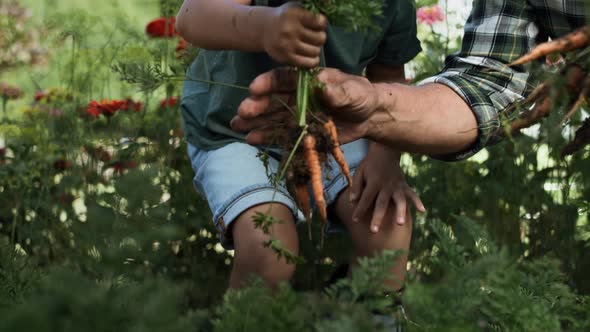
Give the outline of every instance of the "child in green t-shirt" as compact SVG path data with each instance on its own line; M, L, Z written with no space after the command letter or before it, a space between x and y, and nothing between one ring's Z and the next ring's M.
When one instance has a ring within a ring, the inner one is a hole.
M287 222L274 225L271 233L291 252L298 254L298 239L294 222L304 218L284 186L277 189L269 183L265 166L257 155L263 148L245 144L244 136L231 130L230 121L249 92L229 86L248 86L257 75L281 65L312 67L322 64L352 74L366 74L370 81L404 81L403 65L421 51L416 35L415 10L413 0L386 0L383 9L384 15L374 19L381 31L373 33L354 33L331 25L323 15L314 15L293 2L276 1L279 7L269 1L233 0L185 0L177 18L177 29L187 41L203 49L188 71L183 90L182 105L183 128L189 144L188 151L195 174L194 183L196 190L205 196L213 213L213 220L221 235L222 245L236 250L229 286L240 287L252 275L259 276L272 285L288 280L296 267L278 258L272 250L263 246L269 236L254 227L252 219L257 212L270 213L276 218ZM357 185L363 193L358 197L349 197L346 181L332 158L328 162L333 165L324 169L324 192L332 220L337 220L346 226L354 245L353 267L356 258L370 255L386 249L409 249L411 230L410 216L406 211L406 199L412 200L415 205L421 205L400 174L393 171L399 162L399 153L375 143L360 140L341 146ZM393 272L399 281L390 281L389 286L399 288L405 269L405 255ZM268 166L274 171L278 169L281 151L272 150ZM224 85L203 83L203 80L219 82Z

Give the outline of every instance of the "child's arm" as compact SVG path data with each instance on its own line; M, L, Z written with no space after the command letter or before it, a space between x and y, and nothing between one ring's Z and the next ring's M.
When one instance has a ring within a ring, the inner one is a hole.
M320 50L326 39L326 33L327 19L322 15L315 15L305 10L294 2L289 2L277 8L257 6L249 6L252 0L185 0L177 16L176 27L182 37L197 47L219 50L228 49L255 52L266 52L279 63L301 67L313 67L319 64Z
M404 224L407 210L408 200L421 212L425 211L424 206L417 194L406 183L403 172L400 167L400 153L384 145L371 141L368 154L358 167L355 173L350 198L356 205L353 215L353 220L358 219L362 216L366 215L370 208L373 208L370 224L371 231L377 233L390 205L394 203L395 219L396 224ZM405 74L403 66L388 66L377 64L370 64L367 69L367 78L372 82L405 83Z

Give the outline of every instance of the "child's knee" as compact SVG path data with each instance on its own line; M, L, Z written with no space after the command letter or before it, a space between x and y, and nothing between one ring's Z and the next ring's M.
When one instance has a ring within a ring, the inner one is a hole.
M246 247L242 246L240 249L236 249L234 260L234 272L244 277L253 275L261 278L273 286L289 280L293 275L297 265L288 263L282 256L280 259L276 252L270 248L264 246L264 242L254 242ZM288 249L293 255L298 255L298 247Z
M253 274L264 279L271 284L277 284L281 282L286 281L292 276L295 271L296 265L288 263L284 258L279 258L278 253L271 248L264 245L271 239L270 235L255 226L252 220L253 216L258 212L269 213L276 219L280 219L281 223L277 224L273 224L269 231L273 235L273 239L281 242L281 246L293 255L299 255L299 249L298 239L291 211L286 206L278 204L273 205L272 209L268 210L269 204L263 204L245 211L238 219L234 221L231 229L234 241L235 254L234 261L234 268L237 273L244 274Z
M281 240L282 244L290 249L296 249L298 240L293 216L291 211L286 205L274 203L276 204L262 204L248 209L242 213L232 223L230 227L231 234L234 241L235 250L239 250L243 247L249 250L255 250L270 239L270 233L275 238ZM274 221L267 221L268 225L257 224L256 219L260 213L270 215ZM266 225L268 230L263 230Z

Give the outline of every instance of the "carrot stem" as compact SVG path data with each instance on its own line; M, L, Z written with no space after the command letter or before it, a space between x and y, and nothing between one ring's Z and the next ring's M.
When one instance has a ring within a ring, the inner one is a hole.
M310 71L305 69L298 69L298 80L297 99L297 103L298 123L299 127L304 127L306 123L306 116L309 100L309 83Z
M282 181L291 162L296 152L304 137L307 133L307 125L305 125L302 130L285 163L282 168L277 182L278 182Z

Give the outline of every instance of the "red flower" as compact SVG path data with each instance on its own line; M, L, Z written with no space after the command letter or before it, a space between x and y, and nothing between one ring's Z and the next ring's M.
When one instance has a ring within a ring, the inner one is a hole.
M142 102L136 102L129 98L123 100L103 100L99 103L93 99L87 106L86 113L92 117L96 118L100 116L101 114L106 117L110 117L114 115L117 111L125 111L132 110L135 112L141 111L142 107Z
M175 28L175 17L162 17L155 19L148 23L146 27L146 32L150 37L155 38L168 38L177 36L178 34Z
M36 91L34 98L37 103L43 99L48 97L48 94L44 91L38 91L37 93Z
M4 98L5 99L18 99L23 96L23 91L19 88L8 84L4 82L0 82L0 97Z
M116 112L123 109L126 105L126 101L122 100L110 100L112 101L103 100L99 106L103 115L107 117L113 116Z
M178 98L176 97L171 97L161 101L161 107L163 108L167 108L176 106L178 102Z
M64 171L73 167L73 163L71 161L62 159L58 159L60 160L55 161L53 165L54 169L58 170L59 171Z
M94 100L92 100L87 107L86 112L86 113L92 117L96 118L99 117L102 112L100 108L100 107L99 103Z
M35 102L40 102L42 101L46 103L51 103L55 101L67 101L69 102L74 100L73 95L65 90L60 88L51 88L41 91L36 91L34 98Z
M140 112L143 106L142 102L138 101L137 102L133 101L129 96L124 102L125 102L121 109L122 110L126 111L131 110L135 112Z

